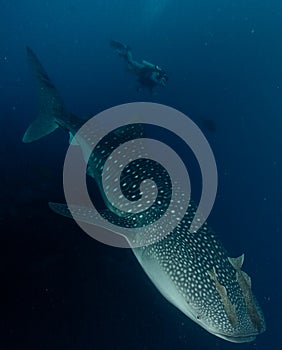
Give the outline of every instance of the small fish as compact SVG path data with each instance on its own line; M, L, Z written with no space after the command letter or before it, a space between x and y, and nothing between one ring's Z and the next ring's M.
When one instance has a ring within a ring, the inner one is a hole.
M249 281L247 277L227 254L221 243L212 230L206 223L198 230L197 234L190 232L189 228L196 212L196 206L190 203L186 213L175 229L160 240L152 244L131 249L145 272L156 287L164 297L192 320L214 335L229 341L239 343L252 341L265 330L265 323L263 314L252 294ZM27 48L28 59L37 82L40 101L39 117L30 125L23 137L23 142L31 142L49 134L59 127L68 131L72 137L86 121L66 111L61 98L57 90L38 59L31 49ZM146 159L137 163L131 162L124 179L119 179L114 171L111 175L115 180L126 181L130 197L136 196L135 187L141 183L143 174L147 174L148 178L157 181L158 199L162 204L154 207L152 214L149 210L144 214L134 214L136 225L146 232L147 228L147 223L159 216L166 208L166 201L170 196L169 192L163 190L169 181L166 174L162 168L156 168ZM121 127L113 131L100 141L89 158L87 174L95 179L102 194L102 174L103 166L113 150L128 141L144 137L144 129L142 124L135 123ZM79 207L71 210L64 204L50 203L50 207L59 214L69 217L76 211L76 217L80 216L81 221L94 223L88 208ZM107 199L103 197L106 209L99 213L116 225L128 227L130 216L122 216ZM113 195L113 203L120 200ZM165 228L159 227L160 232Z
M260 315L258 311L257 304L252 293L251 288L251 279L246 272L242 271L241 268L243 264L244 260L244 254L243 254L237 258L232 258L228 257L229 261L236 271L236 278L241 289L244 299L247 311L250 319L253 325L260 333L264 326Z
M211 278L215 283L216 289L221 297L222 303L226 312L226 314L231 324L234 328L238 325L238 320L235 306L232 304L228 296L226 288L218 281L218 277L217 276L215 267L210 271L208 271L209 274Z

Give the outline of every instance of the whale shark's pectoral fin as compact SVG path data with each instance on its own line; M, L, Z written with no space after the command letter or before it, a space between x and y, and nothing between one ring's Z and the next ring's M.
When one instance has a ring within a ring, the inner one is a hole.
M97 213L87 207L73 205L69 207L65 204L60 203L48 202L49 206L54 212L58 214L73 219L75 216L75 219L89 224L97 224Z
M63 216L85 223L101 227L106 227L105 222L100 219L102 218L106 218L110 216L109 213L111 213L109 209L103 209L98 212L89 207L77 205L72 205L68 206L67 204L59 203L49 202L49 207L56 213Z
M63 216L74 219L77 223L79 222L88 224L93 226L93 230L87 231L89 230L84 231L99 241L105 242L103 241L106 234L109 243L122 247L131 247L130 243L125 235L110 224L107 224L107 220L102 219L112 216L108 214L110 213L110 209L104 209L99 212L94 210L89 207L74 205L68 206L65 204L49 202L49 207L56 213Z
M69 133L69 144L77 146L79 146L79 143L76 139L74 135L70 132Z
M73 218L73 217L67 205L65 204L60 203L48 202L49 206L54 212L58 214L69 218Z

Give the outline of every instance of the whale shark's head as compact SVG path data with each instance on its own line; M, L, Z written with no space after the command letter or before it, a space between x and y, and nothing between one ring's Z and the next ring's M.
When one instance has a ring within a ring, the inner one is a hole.
M135 254L146 272L162 294L172 303L186 315L209 332L227 341L239 343L252 341L265 330L265 323L263 314L252 292L250 283L245 283L238 281L238 272L230 262L225 250L220 242L208 225L204 224L196 234L189 232L188 228L195 211L194 207L190 205L187 214L175 230L161 241L149 246L135 250ZM246 274L241 269L246 281L250 281Z

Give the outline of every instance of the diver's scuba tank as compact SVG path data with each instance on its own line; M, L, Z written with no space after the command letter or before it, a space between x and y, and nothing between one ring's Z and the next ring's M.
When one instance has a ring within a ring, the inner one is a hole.
M142 64L147 67L152 69L161 71L161 68L160 67L149 62L145 60L142 60Z

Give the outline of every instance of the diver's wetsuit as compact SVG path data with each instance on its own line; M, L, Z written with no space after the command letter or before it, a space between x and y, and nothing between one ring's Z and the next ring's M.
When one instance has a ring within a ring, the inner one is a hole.
M151 89L156 86L156 82L151 78L154 71L152 68L146 67L144 67L140 69L138 81L143 85Z
M136 62L138 61L133 60L131 51L130 47L119 42L112 40L110 44L117 52L121 56L125 59L131 72L133 72L137 77L138 82L151 90L156 86L165 86L168 80L168 77L164 70L163 70L158 66L152 64L146 61L142 61L142 63Z

